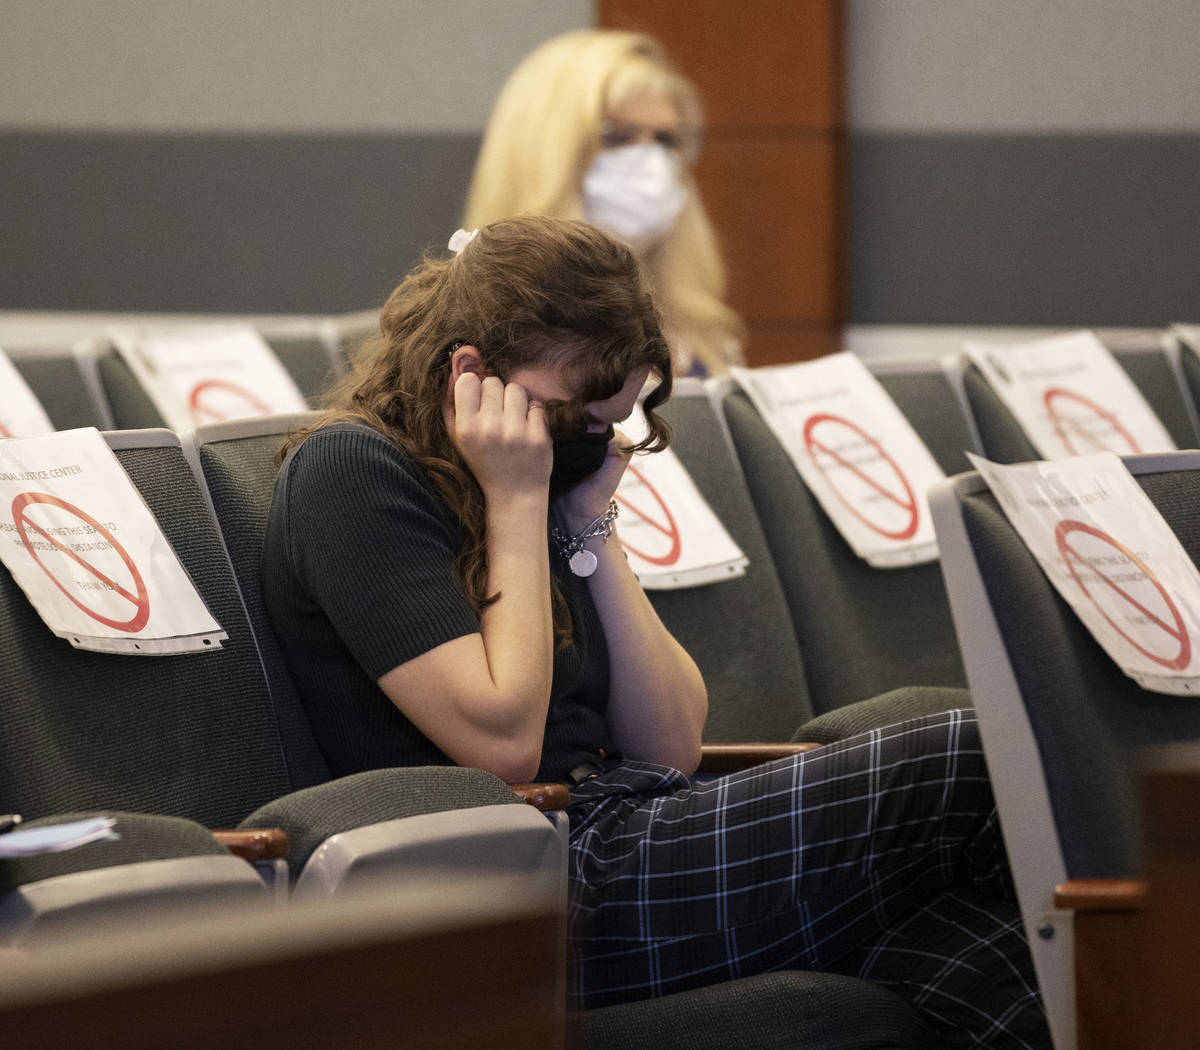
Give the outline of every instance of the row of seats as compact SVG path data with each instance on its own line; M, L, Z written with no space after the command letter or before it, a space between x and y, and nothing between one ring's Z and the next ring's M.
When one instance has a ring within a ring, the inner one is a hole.
M439 829L447 825L442 779L431 790L412 786L429 771L381 771L379 798L363 783L331 785L268 627L257 585L258 564L280 432L298 421L274 418L204 428L183 442L162 431L111 435L110 440L230 638L222 654L129 661L66 650L42 628L9 578L2 581L0 615L17 617L5 663L5 693L18 697L0 761L0 796L6 807L41 814L104 808L189 818L209 827L247 822L285 827L293 837L292 876L303 880L308 858L339 832L401 820L416 806ZM677 433L673 448L750 562L745 577L701 588L650 594L664 621L695 656L710 686L711 708L706 743L824 741L930 709L969 703L962 688L984 649L952 624L942 571L936 564L878 571L855 557L829 523L745 394L722 384L682 381L666 411ZM753 979L744 988L691 994L672 1003L632 1004L579 1020L592 1045L636 1045L636 1033L657 1017L704 1019L678 1028L687 1046L721 1046L714 1018L761 1000L792 1031L803 1011L814 1046L848 1045L834 1020L826 1031L811 1021L834 1000L848 995L888 1030L910 1032L910 1041L860 1045L935 1045L903 1002L874 988L827 975L790 974ZM1008 456L986 439L1004 431L1005 410L968 365L925 362L876 366L875 373L949 475L966 469L965 448L1001 461L1032 458L1030 452ZM1198 375L1160 341L1142 339L1113 349L1180 445L1196 445L1194 415L1179 376ZM562 842L520 806L496 784L472 780L452 786L457 802L490 825L498 813L525 822L517 832L538 843L522 855L543 875ZM41 880L67 860L1 870L14 890L1 904L19 913ZM132 762L130 742L143 734L170 745ZM1063 868L1070 877L1113 873L1083 865ZM969 678L977 700L987 679L974 671ZM211 678L197 672L205 660L221 663ZM951 592L956 584L939 526ZM336 875L309 878L314 886L337 883ZM378 854L404 872L394 850ZM439 770L436 777L455 777L477 771ZM82 708L64 698L88 696Z
M1046 577L978 473L948 479L933 489L931 502L943 567L1025 923L1057 1048L1142 1045L1137 999L1129 990L1138 986L1140 886L1128 882L1144 873L1139 775L1158 747L1200 742L1200 709L1194 696L1165 695L1143 689L1110 659ZM1124 462L1195 563L1200 557L1200 451L1126 457ZM1183 810L1174 810L1169 819L1192 821Z
M281 432L301 420L272 418L204 428L184 442L164 429L110 433L109 440L229 638L220 652L165 658L117 658L70 649L47 632L10 578L0 579L0 617L5 623L1 685L6 701L0 792L7 808L52 818L83 811L119 811L123 840L49 858L0 864L8 891L0 902L0 924L29 938L53 925L74 881L74 911L104 896L202 896L213 905L231 884L248 893L247 877L209 871L189 881L185 869L199 853L207 868L236 865L197 825L284 828L292 842L288 863L297 893L330 893L367 872L387 871L394 880L441 863L492 873L498 864L564 888L562 839L556 828L510 793L485 773L450 768L377 771L331 782L266 620L258 587L259 555ZM811 1046L843 1046L847 1005L851 1003L862 1045L935 1046L927 1029L897 995L840 975L795 973L766 976L656 1002L606 1008L576 1019L582 1040L593 1046L642 1046L648 1011L675 1034L663 1045L728 1046L754 1017L777 1032L809 1032ZM697 385L672 405L682 449L692 448L697 469L704 447L719 449L726 468L737 470L705 388ZM773 662L799 652L777 581L774 616L743 580L723 587L745 588L747 630L779 639L780 652L765 651ZM718 678L713 704L733 724L727 699L748 714L773 705L745 701L772 674L743 661L742 677ZM770 715L784 740L810 712L797 654L792 689L775 688L789 708ZM762 581L770 580L770 560L761 537L753 547L754 515L743 485L737 498L746 514L739 534ZM745 660L737 636L709 629L701 661L712 669L725 658ZM706 621L720 624L726 596L717 587L698 590Z
M165 426L164 420L124 359L104 335L106 323L59 325L6 324L0 319L0 345L41 404L55 427L60 430L94 426L100 429L139 429ZM254 324L306 399L314 405L331 383L347 371L349 357L378 324L374 312L309 320L261 321ZM124 323L136 323L138 317L131 315Z

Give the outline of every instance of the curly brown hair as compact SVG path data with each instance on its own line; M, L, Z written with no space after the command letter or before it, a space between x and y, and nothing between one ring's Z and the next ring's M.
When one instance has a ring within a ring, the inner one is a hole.
M460 523L464 540L457 567L469 599L478 612L500 596L487 593L488 561L484 496L446 430L442 409L450 392L451 352L460 343L476 347L489 373L505 377L522 368L553 368L575 396L571 401L547 403L547 421L553 438L564 438L585 430L584 405L617 395L632 372L645 367L658 382L642 402L650 431L634 451L659 451L670 441L670 427L655 410L671 396L671 357L641 265L628 247L583 222L538 217L505 219L482 227L458 256L444 259L427 258L395 289L382 310L380 336L356 355L351 373L329 393L326 411L314 425L290 436L284 454L314 429L347 420L361 421L382 433L419 462ZM570 640L570 615L557 586L553 593L555 634L561 645Z

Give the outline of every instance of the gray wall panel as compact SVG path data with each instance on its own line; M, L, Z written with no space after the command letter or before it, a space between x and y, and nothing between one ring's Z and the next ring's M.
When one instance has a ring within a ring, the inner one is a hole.
M299 136L44 134L0 133L0 239L5 257L0 272L1 308L259 312L334 312L376 306L430 245L441 250L455 228L478 143L478 135Z
M0 128L196 131L478 131L483 127L497 91L521 56L556 33L593 24L592 0L203 0L5 0L0 7Z
M1159 325L1196 314L1200 304L1200 254L1196 249L1200 220L1200 194L1196 190L1196 172L1200 170L1200 136L969 136L853 134L850 138L849 188L850 236L850 316L855 323L1078 325Z
M850 123L859 132L1029 132L1033 131L1200 132L1200 68L1195 45L1200 36L1200 5L1193 0L891 0L847 0L847 98Z

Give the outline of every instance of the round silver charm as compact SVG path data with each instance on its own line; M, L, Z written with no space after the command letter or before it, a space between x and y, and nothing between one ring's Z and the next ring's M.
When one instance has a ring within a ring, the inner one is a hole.
M581 549L573 554L569 560L569 567L572 573L579 577L589 577L596 571L598 560L594 553L586 549Z

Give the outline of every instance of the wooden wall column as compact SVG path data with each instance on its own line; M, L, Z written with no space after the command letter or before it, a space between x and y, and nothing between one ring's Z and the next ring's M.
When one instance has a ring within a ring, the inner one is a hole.
M720 238L730 273L729 301L749 325L748 360L757 365L806 359L840 349L840 333L845 317L843 166L845 162L842 5L840 0L700 0L597 0L597 24L602 27L645 31L661 41L675 62L701 89L707 113L707 140L695 175Z

